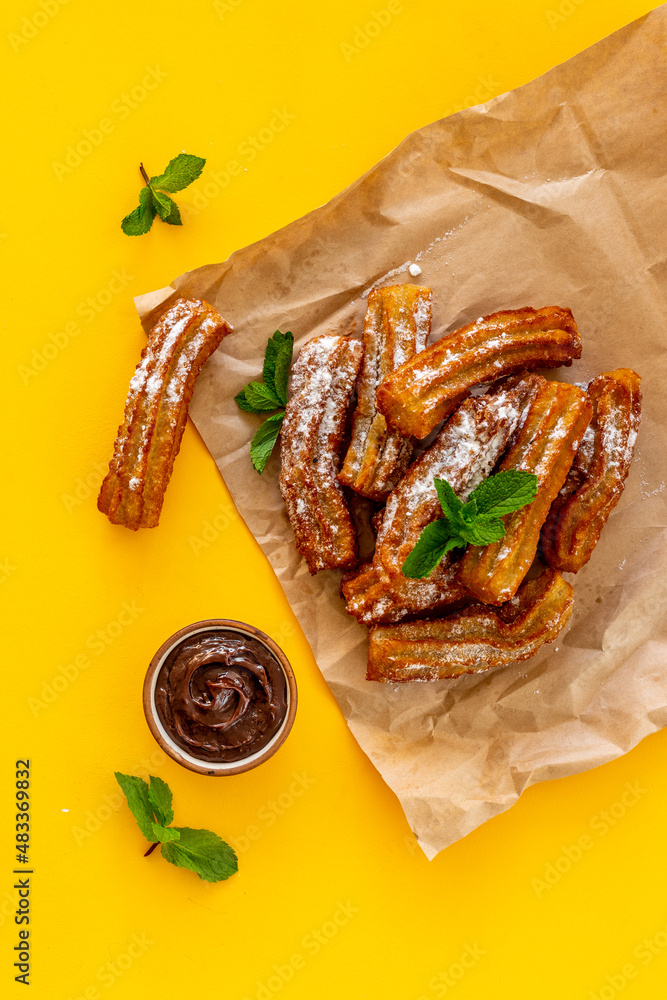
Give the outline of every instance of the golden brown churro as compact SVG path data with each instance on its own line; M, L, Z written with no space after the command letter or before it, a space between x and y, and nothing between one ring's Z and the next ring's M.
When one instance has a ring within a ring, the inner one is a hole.
M100 511L106 514L111 522L136 530L141 527L155 527L158 523L165 493L184 430L195 381L202 367L232 328L209 303L201 300L178 299L151 330L128 391L123 422L119 429L108 473L102 485L97 504Z
M349 405L361 361L362 347L360 341L341 336L322 335L304 344L293 367L290 395L281 431L281 463L280 488L295 536L298 551L303 555L312 575L321 569L350 568L356 564L358 556L357 538L347 502L337 478L340 449Z
M413 580L398 574L391 574L367 564L357 572L346 575L342 580L341 589L347 602L346 611L360 622L367 625L398 622L417 614L429 613L450 606L469 602L472 598L457 578L458 562L450 557L444 560L427 580Z
M586 393L577 387L564 383L550 382L535 374L541 385L533 395L511 447L500 468L523 470L537 475L538 492L532 503L503 518L506 534L501 540L483 547L469 545L462 560L459 576L464 586L478 599L488 604L501 604L514 596L532 563L536 552L540 531L553 501L563 484L590 419L592 408Z
M383 501L396 485L407 468L412 452L412 441L387 428L385 417L376 409L376 391L383 378L426 347L431 324L431 289L404 284L375 289L369 294L363 334L363 359L357 387L357 405L354 413L351 440L339 477L340 481L365 497Z
M588 394L593 407L593 418L584 436L564 485L554 501L542 530L542 547L547 563L555 569L576 573L589 559L611 512L620 499L633 457L634 447L641 416L641 400L640 377L632 369L619 369L598 375L588 386Z
M557 571L545 570L539 578L523 584L514 599L498 608L475 604L440 619L429 619L389 626L376 626L370 629L367 679L392 683L412 681L428 681L457 677L464 673L475 673L531 657L542 645L555 639L570 617L573 606L573 590Z
M476 385L495 380L523 369L547 368L571 364L572 360L581 356L581 342L571 310L558 307L547 307L536 310L528 308L494 313L447 335L407 362L383 380L377 391L377 408L386 417L388 425L403 434L424 438L450 413L465 392Z
M490 472L505 449L519 421L522 410L535 387L536 376L528 376L513 389L500 390L495 394L467 399L452 416L429 449L414 463L389 498L379 524L373 565L343 579L342 590L348 602L347 611L365 624L398 621L409 615L431 610L469 598L465 589L455 578L457 563L448 556L426 580L408 579L402 573L403 563L415 545L424 527L442 514L434 483L434 477L445 478L457 494L465 498Z

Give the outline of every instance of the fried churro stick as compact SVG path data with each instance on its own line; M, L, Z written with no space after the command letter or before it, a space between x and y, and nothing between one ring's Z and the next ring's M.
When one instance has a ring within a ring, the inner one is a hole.
M338 455L344 432L348 409L361 361L362 342L342 336L323 335L312 339L303 346L293 368L290 396L281 431L281 463L280 488L295 536L298 551L303 555L312 575L321 569L350 568L355 565L358 557L357 539L347 502L337 478L339 463Z
M412 441L387 428L386 419L376 409L376 392L381 380L418 352L424 350L430 330L432 293L429 288L405 284L375 289L369 295L363 334L364 355L357 387L357 404L353 419L351 441L338 479L359 494L374 500L384 500L398 482L408 466L412 452Z
M547 562L552 568L575 573L587 563L600 537L601 532L611 512L620 499L633 457L634 447L641 416L641 400L640 377L632 369L620 369L598 375L588 386L588 394L593 407L593 416L584 436L564 485L554 501L542 530L542 547Z
M209 303L202 300L178 299L151 330L128 391L123 422L119 429L112 458L97 501L98 509L109 517L110 522L133 529L157 526L166 490L184 430L195 381L202 367L232 328Z
M377 391L377 406L391 427L403 434L422 438L428 435L442 419L449 414L458 397L475 385L492 381L523 369L548 368L571 364L572 360L581 356L581 343L577 327L570 310L558 307L547 307L536 310L529 307L517 310L497 312L461 328L446 336L407 362L383 380Z
M415 615L433 611L453 605L466 603L473 599L457 578L458 561L447 557L428 580L413 580L398 574L389 574L368 564L361 568L357 573L349 574L342 580L342 591L347 603L346 610L360 622L367 625L393 623Z
M523 584L514 599L497 609L475 604L440 619L423 620L391 626L376 626L370 629L367 679L392 683L412 681L426 681L457 677L465 673L475 673L531 657L543 644L554 641L570 617L573 606L573 590L558 572L548 569L539 578Z
M434 477L445 478L457 494L464 498L489 474L505 449L520 419L520 415L530 396L544 380L530 374L513 388L499 390L495 394L467 399L452 416L432 445L412 466L389 498L379 524L373 565L343 579L342 587L349 613L365 624L398 621L408 616L470 599L465 589L456 578L457 562L450 557L444 559L428 578L421 580L406 578L402 573L403 563L414 547L424 527L442 514L434 483Z
M592 414L591 405L585 392L574 385L547 381L540 376L532 376L543 385L535 392L511 447L501 465L501 470L518 469L537 475L538 491L532 503L504 517L506 535L499 541L483 547L469 545L461 562L459 577L464 586L483 603L500 604L512 598L523 580L534 559L541 529L553 501L564 482Z

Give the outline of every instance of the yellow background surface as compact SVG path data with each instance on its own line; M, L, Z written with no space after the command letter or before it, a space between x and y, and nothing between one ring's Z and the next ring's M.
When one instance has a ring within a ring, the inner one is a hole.
M218 472L192 426L187 427L159 528L135 534L109 524L94 502L144 336L131 299L196 266L221 259L326 201L377 161L414 128L526 82L651 9L646 0L468 0L399 0L276 3L269 0L94 3L88 0L10 0L1 16L4 156L0 228L2 272L4 485L0 561L4 659L0 823L0 996L22 996L26 987L14 982L14 761L31 760L31 990L39 1000L193 996L198 1000L491 998L663 998L667 976L666 734L653 735L625 757L594 771L530 788L516 806L428 862L417 846L396 799L352 738L265 558L237 516ZM171 631L206 616L246 620L277 637L297 671L300 701L293 734L272 761L246 775L216 780L187 772L158 751L142 716L141 685L149 658ZM112 778L115 770L166 778L174 792L177 824L214 829L238 848L240 874L214 886L151 855ZM203 177L176 198L188 219L181 230L156 222L149 236L127 238L118 223L137 203L140 159L154 175L181 149L208 158ZM235 158L245 169L226 180L225 164ZM270 129L277 108L287 120L282 130Z

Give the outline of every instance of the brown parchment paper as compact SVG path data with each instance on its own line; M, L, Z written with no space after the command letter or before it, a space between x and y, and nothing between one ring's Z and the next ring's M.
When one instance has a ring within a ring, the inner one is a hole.
M165 300L174 293L210 300L235 327L199 378L191 413L241 513L272 564L352 732L398 798L428 858L514 803L526 785L591 768L618 756L667 723L667 563L664 418L667 411L666 261L667 189L664 178L667 149L667 6L663 6L526 86L420 129L332 202L222 262L180 276L169 287L136 299L146 329ZM425 684L383 685L365 681L366 630L345 614L336 572L310 576L297 554L278 489L278 461L275 455L261 478L250 468L249 443L259 420L238 410L232 397L259 373L267 338L277 328L294 331L298 347L317 333L361 329L368 291L372 286L412 280L434 288L433 338L500 308L557 304L572 307L585 344L582 360L555 376L583 382L601 371L629 365L643 377L644 413L634 465L625 492L589 564L575 578L575 612L567 632L531 660L476 676ZM406 270L411 261L423 270L414 280Z

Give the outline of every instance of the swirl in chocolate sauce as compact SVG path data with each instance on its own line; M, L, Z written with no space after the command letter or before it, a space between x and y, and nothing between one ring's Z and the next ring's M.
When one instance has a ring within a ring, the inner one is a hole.
M287 712L287 681L281 665L265 645L253 638L230 630L212 629L188 636L170 652L160 670L155 691L155 703L160 720L176 744L197 758L212 762L239 762L263 749L280 728Z

